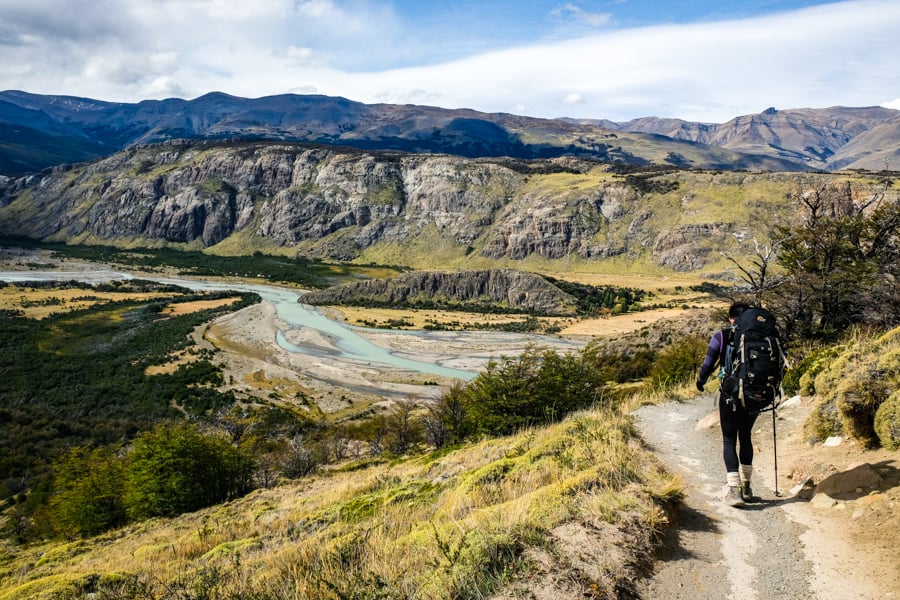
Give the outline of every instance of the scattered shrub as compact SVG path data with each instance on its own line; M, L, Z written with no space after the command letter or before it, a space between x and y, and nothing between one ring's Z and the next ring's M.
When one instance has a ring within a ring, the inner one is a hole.
M786 394L791 395L795 394L810 395L815 393L814 381L821 371L839 354L839 349L834 347L814 349L800 359L798 353L794 356L789 357L791 364L784 377L782 383L783 388Z
M844 433L841 420L835 403L832 399L831 401L822 401L813 411L805 424L805 430L811 441L823 441L829 437L841 435Z
M678 385L690 381L696 377L701 362L706 353L708 341L701 337L695 335L685 337L662 350L651 367L649 377L652 384L659 387Z
M844 378L835 389L834 394L836 405L846 432L853 437L861 442L867 447L874 447L878 445L878 439L874 427L874 418L878 408L888 395L887 388L887 383L884 379L884 374L877 371L873 371L863 366Z

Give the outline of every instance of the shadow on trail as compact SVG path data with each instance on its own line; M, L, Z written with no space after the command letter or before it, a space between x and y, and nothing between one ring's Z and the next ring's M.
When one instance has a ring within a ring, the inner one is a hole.
M664 535L654 557L658 561L668 561L700 558L696 554L685 547L682 543L682 537L688 532L704 532L715 533L720 531L716 520L688 505L682 502L669 511L669 516L671 520L671 525Z
M787 498L788 497L764 498L755 497L752 501L739 508L740 510L749 511L760 511L780 506L786 504L803 500L797 497Z

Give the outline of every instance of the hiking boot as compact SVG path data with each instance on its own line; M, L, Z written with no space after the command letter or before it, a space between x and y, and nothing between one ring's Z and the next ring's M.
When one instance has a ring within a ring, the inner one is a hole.
M728 491L723 499L726 504L733 507L740 507L745 505L745 501L742 497L740 488L736 486L729 486Z
M746 502L753 502L753 493L749 482L742 482L740 488L740 495L742 499Z

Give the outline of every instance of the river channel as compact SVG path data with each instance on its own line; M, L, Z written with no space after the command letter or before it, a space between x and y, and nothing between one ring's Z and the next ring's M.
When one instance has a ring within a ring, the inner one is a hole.
M287 352L345 359L391 366L422 373L467 380L476 376L475 372L412 359L400 356L373 343L359 334L366 329L355 327L330 319L312 307L301 303L301 293L292 289L263 285L186 279L182 278L163 278L143 275L137 276L117 271L100 270L96 271L22 271L0 272L0 280L12 283L20 283L29 281L72 280L90 283L139 278L185 287L197 291L235 290L257 293L262 299L275 307L279 319L288 329L278 329L276 333L276 343ZM289 342L286 335L289 330L303 328L311 329L326 337L333 345L338 354L314 346L303 346ZM404 332L410 335L416 335L420 332Z

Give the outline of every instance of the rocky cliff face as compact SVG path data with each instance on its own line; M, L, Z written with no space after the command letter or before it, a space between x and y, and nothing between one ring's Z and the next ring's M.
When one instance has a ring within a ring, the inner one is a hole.
M447 156L362 151L324 146L253 143L172 142L130 149L99 161L20 179L4 178L0 183L0 232L53 240L126 245L172 245L231 253L282 252L336 260L368 259L422 268L446 266L433 260L452 261L457 269L478 260L480 265L510 266L523 261L597 261L616 257L681 271L704 269L719 259L718 250L735 251L742 236L765 234L765 224L794 212L787 198L800 184L799 175L671 171L619 175L606 164L569 158L545 160L471 159ZM806 176L803 181L832 178L836 175Z
M543 193L525 191L531 169L575 173L589 170L595 164L563 159L535 163L465 159L455 157L381 153L373 154L346 149L287 145L247 144L224 146L175 142L129 150L81 168L60 169L42 178L32 177L28 186L20 180L8 180L3 204L19 201L0 215L1 230L41 238L110 241L133 239L210 247L237 233L283 247L302 245L306 251L333 259L352 259L376 243L407 243L431 227L439 237L466 249L484 240L484 257L521 259L533 254L557 259L573 252L583 256L610 255L620 250L589 241L607 219L617 216L621 200L635 196L624 184L616 184L573 194L565 191L550 203ZM325 243L340 235L342 243Z
M341 304L355 305L372 302L391 306L415 304L425 302L430 304L498 306L545 315L573 315L576 311L576 299L557 288L541 276L507 269L452 272L418 272L405 274L393 279L370 280L345 284L311 292L303 296L303 302L322 305Z

